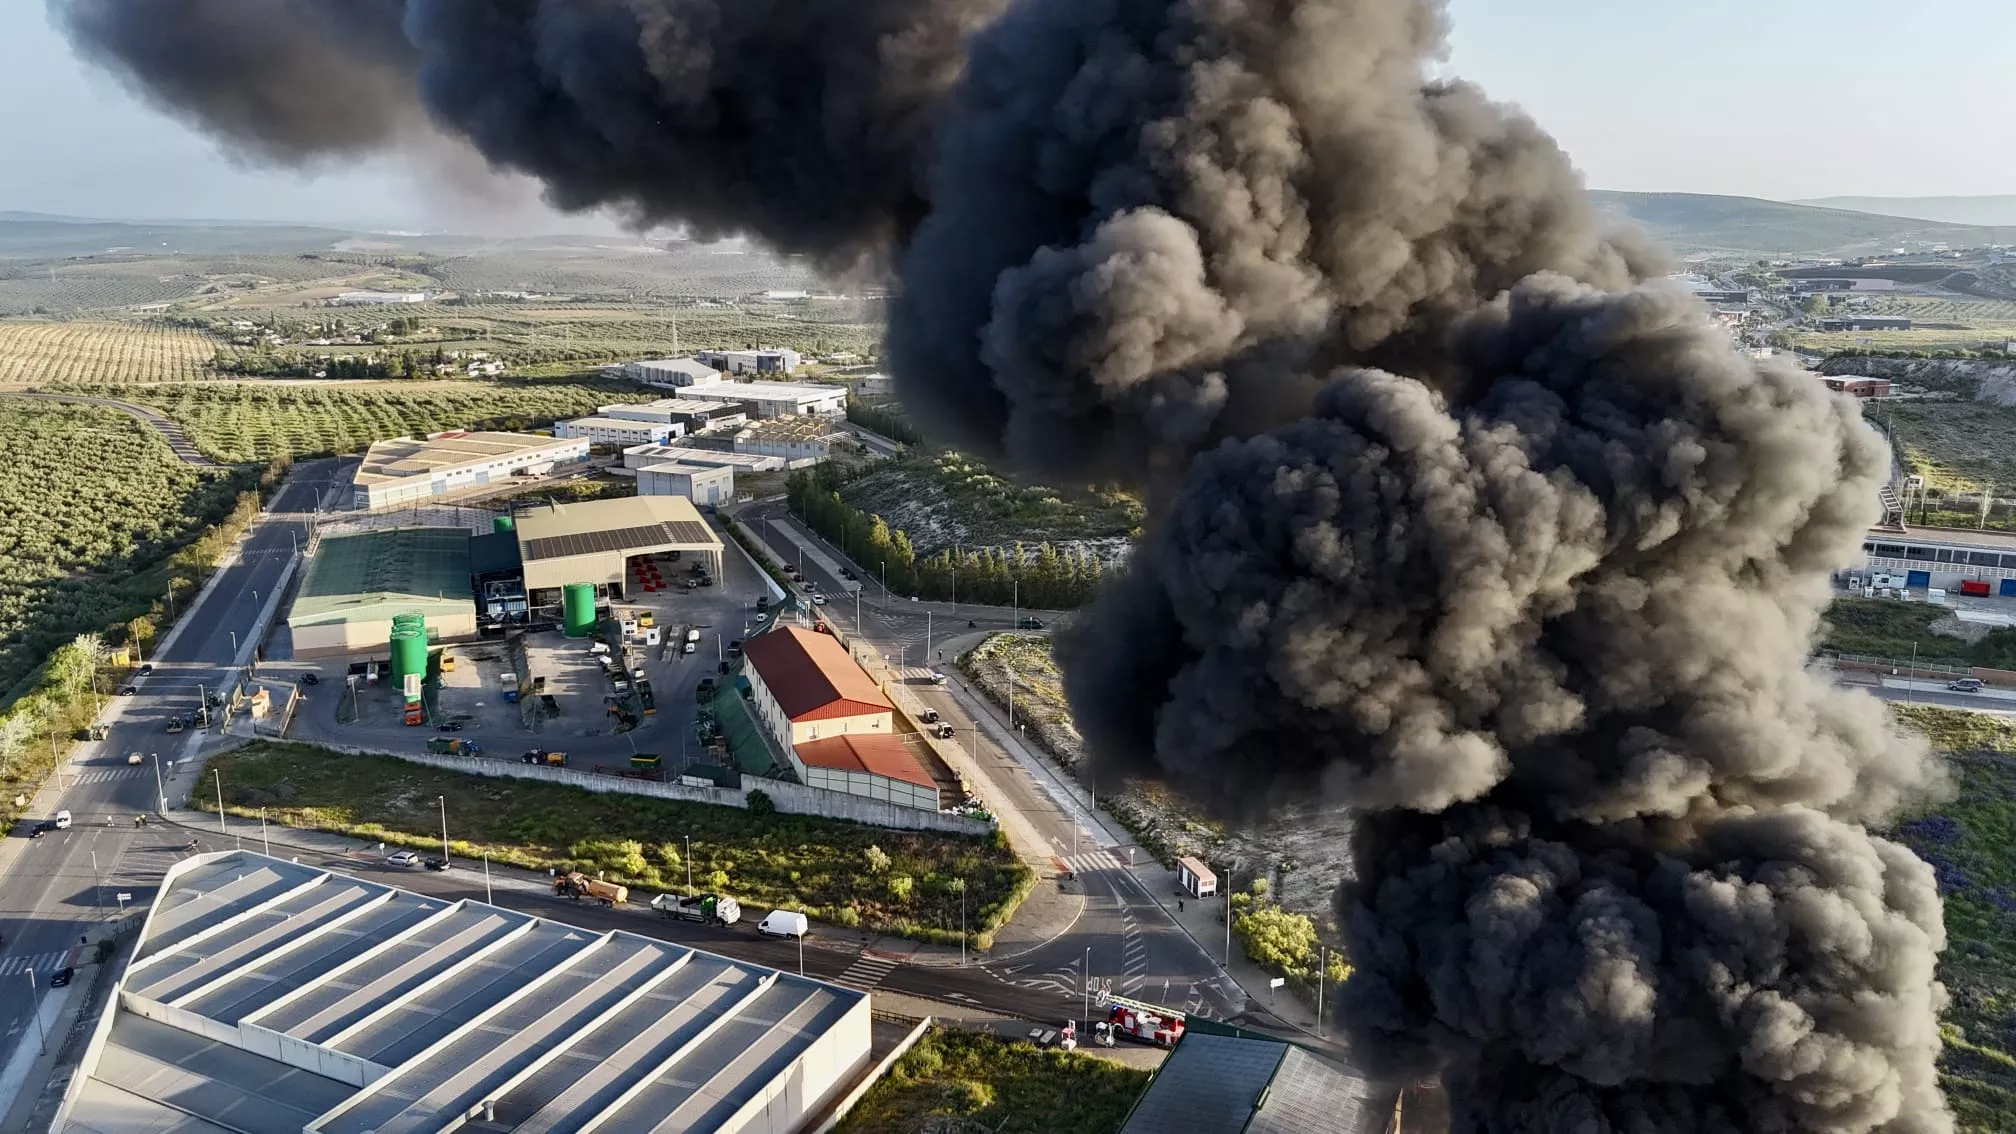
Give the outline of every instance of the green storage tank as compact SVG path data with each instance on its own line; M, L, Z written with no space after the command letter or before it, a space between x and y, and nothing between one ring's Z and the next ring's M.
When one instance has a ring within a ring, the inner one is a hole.
M493 517L493 533L507 533L515 530L515 522L512 516L507 514L498 514Z
M562 599L563 631L565 636L574 638L585 637L592 633L596 623L594 586L588 583L569 583L564 586Z
M424 630L403 629L394 632L391 637L391 662L393 679L403 688L404 680L408 674L418 674L424 678L427 672L428 648Z
M420 633L424 638L426 631L424 616L417 612L402 612L394 616L391 624L392 630L396 633L403 630L410 630Z

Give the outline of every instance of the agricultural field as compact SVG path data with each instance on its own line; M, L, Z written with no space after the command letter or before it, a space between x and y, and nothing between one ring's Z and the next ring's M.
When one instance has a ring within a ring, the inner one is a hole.
M2016 1128L2016 1016L2008 1007L2016 986L2016 833L2016 724L1981 714L1924 706L1892 706L1903 723L1924 733L1948 761L1957 789L1954 800L1898 824L1890 834L1932 865L1943 897L1948 944L1938 971L1951 999L1942 1026L1941 1084L1965 1134L2003 1134Z
M12 689L60 643L146 612L163 590L162 562L230 512L243 485L235 473L194 469L181 463L153 430L122 413L98 408L0 398L0 550L0 694Z
M204 377L217 342L198 330L149 323L127 322L60 322L0 320L0 387L67 383L111 384L185 381Z
M1929 351L1978 349L1987 346L1997 349L2016 337L2016 302L1956 294L1860 293L1856 297L1867 302L1831 308L1830 315L1863 314L1905 316L1915 320L1909 331L1792 332L1793 344L1810 351L1873 349Z
M1927 489L1939 493L1977 493L1986 488L2004 496L2016 494L2016 447L2009 442L2016 434L2016 408L1977 402L1939 402L1929 401L1870 408L1868 412L1891 431L1899 460L1907 472L1924 476Z
M921 1131L985 1131L989 1134L1115 1134L1150 1080L1150 1074L1092 1054L1039 1049L1025 1042L1002 1040L989 1033L939 1029L929 1032L879 1080L836 1128L836 1134L917 1134Z
M1015 481L956 451L923 451L880 466L843 484L841 498L862 511L882 516L891 528L907 531L920 559L952 546L979 547L1050 542L1066 553L1075 548L1109 562L1124 556L1145 515L1139 501L1120 491L1073 492Z
M49 260L0 262L0 316L43 315L70 316L87 312L108 312L144 305L218 302L230 297L360 271L357 264L336 263L297 255L158 255L110 254Z
M957 939L961 906L955 881L965 879L974 927L991 926L1026 893L1032 875L1002 841L881 829L817 817L775 814L618 793L602 793L524 779L469 776L381 756L350 756L306 745L256 742L211 760L220 771L227 810L296 826L411 847L439 847L440 817L435 800L445 795L455 854L541 871L577 869L634 887L662 891L685 886L684 836L691 835L694 884L734 896L746 906L795 908L823 921L908 935Z
M1262 824L1234 827L1204 818L1199 808L1157 783L1135 779L1113 797L1101 796L1098 803L1128 827L1143 847L1167 864L1185 853L1210 862L1244 862L1249 869L1267 872L1269 893L1285 910L1308 917L1334 939L1333 891L1350 867L1348 852L1350 823L1347 817L1288 809ZM1005 705L1012 677L1016 724L1074 777L1086 755L1063 692L1062 677L1046 635L996 634L958 660L959 668L996 702Z
M255 382L164 385L139 390L67 385L63 391L119 397L158 409L181 424L192 442L210 458L229 463L260 461L280 456L359 452L376 440L456 428L519 430L582 414L636 392L621 385L501 382L373 382L290 384Z

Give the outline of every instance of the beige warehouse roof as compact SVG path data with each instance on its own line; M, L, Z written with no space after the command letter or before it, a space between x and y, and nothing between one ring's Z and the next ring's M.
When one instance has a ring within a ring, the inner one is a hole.
M432 439L397 438L373 443L369 448L355 477L355 484L362 485L398 481L539 450L543 448L564 446L571 443L546 436L497 432L464 432L440 435Z
M672 550L706 552L719 557L723 544L690 501L678 496L641 496L628 498L539 506L518 514L515 526L526 571L526 586L536 590L574 582L613 582L622 579L625 557Z

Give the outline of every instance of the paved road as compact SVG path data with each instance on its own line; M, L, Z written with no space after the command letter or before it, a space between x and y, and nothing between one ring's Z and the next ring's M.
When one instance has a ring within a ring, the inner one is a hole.
M16 838L11 863L0 876L0 1027L10 1045L28 1023L29 969L42 984L90 925L118 914L117 893L130 893L127 909L150 903L161 872L173 856L172 840L157 830L136 830L133 817L157 807L155 761L136 767L125 763L128 752L158 754L163 783L176 795L176 771L169 763L191 751L203 734L191 730L175 737L164 733L167 717L195 709L199 688L216 689L250 651L251 634L260 609L270 601L324 491L341 470L338 460L299 464L241 545L242 553L217 575L167 650L152 660L153 674L137 679L135 696L110 695L104 720L114 726L107 742L79 745L73 762L59 770L58 792L49 810L68 809L77 825L34 840Z
M90 405L118 410L136 418L153 428L164 437L176 455L183 463L198 467L220 467L200 453L178 424L150 408L133 403L115 399L90 396L33 392L8 392L0 396Z
M1039 779L994 739L1006 726L975 694L952 687L912 686L910 692L949 721L993 781L1011 797L1004 801L1028 816L1053 853L1075 876L1072 884L1086 896L1086 910L1070 933L1024 954L989 962L984 968L1003 983L1046 996L1053 1015L1082 1013L1087 968L1095 989L1110 979L1112 991L1224 1019L1247 1012L1248 1004L1209 956L1144 892L1127 866L1126 846L1099 846L1075 815L1082 789L1049 773ZM801 570L833 600L823 609L843 627L854 626L859 595L860 639L881 651L893 663L934 664L955 654L949 640L1013 628L1027 610L965 604L917 602L887 594L856 565L850 565L867 583L848 595L848 580L835 577L806 555ZM773 522L787 513L781 500L752 505L737 513L747 529L785 561L799 562L798 547ZM1060 625L1068 615L1035 611L1048 629ZM819 549L833 562L848 565L840 550L822 542ZM1147 863L1148 856L1136 848L1135 857Z

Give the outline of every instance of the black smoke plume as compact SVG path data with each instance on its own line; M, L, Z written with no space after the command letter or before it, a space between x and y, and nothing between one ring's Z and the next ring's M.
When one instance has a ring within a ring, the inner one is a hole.
M1656 258L1597 220L1567 159L1536 125L1466 84L1430 77L1446 29L1434 0L155 0L51 0L84 51L249 157L295 163L457 136L500 167L539 177L554 204L754 236L834 261L884 257L900 274L888 345L908 406L937 435L1038 476L1127 481L1149 492L1153 517L1139 554L1061 643L1073 707L1103 776L1156 775L1234 815L1309 797L1360 813L1338 908L1356 970L1341 996L1358 1058L1396 1075L1440 1074L1460 1132L1943 1134L1953 1122L1935 1084L1942 917L1930 869L1865 827L1941 785L1922 748L1894 736L1878 706L1805 674L1830 569L1853 560L1888 461L1856 414L1795 371L1739 357L1694 302L1643 281Z
M49 0L53 16L83 53L123 77L152 102L206 130L247 158L296 165L419 144L445 133L473 144L495 167L536 177L560 210L607 207L639 224L682 223L701 236L745 233L840 264L880 254L921 217L924 150L933 114L962 67L965 35L1000 9L1002 0L153 0Z

